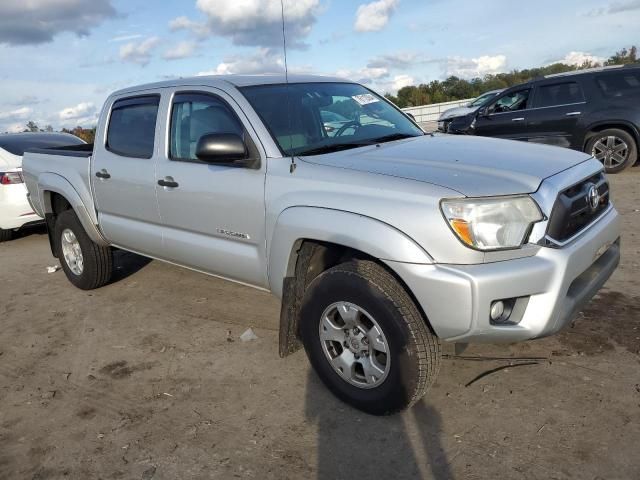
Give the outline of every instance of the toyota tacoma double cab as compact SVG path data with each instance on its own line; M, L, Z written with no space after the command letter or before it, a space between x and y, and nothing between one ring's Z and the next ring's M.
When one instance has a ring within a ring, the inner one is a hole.
M51 247L71 283L82 289L96 289L111 281L113 249L122 249L271 292L282 301L279 346L283 357L303 346L317 375L338 398L371 414L388 414L405 409L420 399L435 379L441 362L441 343L516 342L551 335L566 325L607 280L619 263L620 219L610 200L609 186L601 163L589 155L548 146L476 137L425 134L409 117L379 95L357 83L323 76L207 76L149 84L119 91L108 97L100 116L94 145L55 150L31 150L24 157L24 175L33 207L47 221ZM327 130L327 111L348 119Z

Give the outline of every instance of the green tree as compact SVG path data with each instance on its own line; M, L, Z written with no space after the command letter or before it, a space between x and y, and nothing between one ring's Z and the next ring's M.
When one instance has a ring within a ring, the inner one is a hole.
M39 127L38 126L35 122L31 121L27 122L24 132L36 132L40 131Z
M606 66L613 65L620 65L638 63L637 54L637 50L636 46L631 46L629 49L625 48L617 52L608 59L605 63Z
M94 143L96 130L96 127L88 129L79 126L72 129L63 128L61 132L72 134L90 144Z

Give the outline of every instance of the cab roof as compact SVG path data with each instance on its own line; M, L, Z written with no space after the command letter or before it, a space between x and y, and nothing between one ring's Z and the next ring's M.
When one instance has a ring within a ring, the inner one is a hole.
M130 87L116 91L113 95L118 95L136 92L142 90L160 88L166 88L180 86L203 86L216 87L232 85L239 88L253 86L278 84L291 83L312 83L329 82L352 83L350 80L336 77L301 74L291 74L287 77L283 74L261 74L259 75L207 75L192 77L180 78Z

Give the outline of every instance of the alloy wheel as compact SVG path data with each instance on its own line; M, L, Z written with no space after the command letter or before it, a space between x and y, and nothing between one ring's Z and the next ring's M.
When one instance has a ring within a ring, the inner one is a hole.
M380 326L371 315L362 308L349 302L336 302L325 309L319 324L319 334L324 354L335 371L343 380L356 387L365 389L377 387L386 379L390 369L390 354L387 340Z
M614 168L624 164L627 160L629 153L629 147L623 139L615 136L607 136L598 139L593 145L591 154L603 163L606 168Z
M84 261L82 252L79 241L71 229L64 229L61 236L61 245L64 258L67 265L73 274L80 276L82 274L84 269Z

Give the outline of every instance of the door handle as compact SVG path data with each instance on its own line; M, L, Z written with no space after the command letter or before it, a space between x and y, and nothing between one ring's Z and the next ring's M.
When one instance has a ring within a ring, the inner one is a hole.
M573 116L577 116L581 115L581 112L579 111L575 111L577 112L572 112L566 113L566 116L569 117Z
M524 117L521 117L517 118L513 118L512 121L515 122L521 122L525 120L525 118Z
M156 182L159 186L172 188L176 188L180 185L178 183L174 181L172 177L166 177L163 179L161 179Z
M103 179L107 179L111 178L111 176L107 171L106 169L102 169L102 170L96 172L95 175L97 177Z

